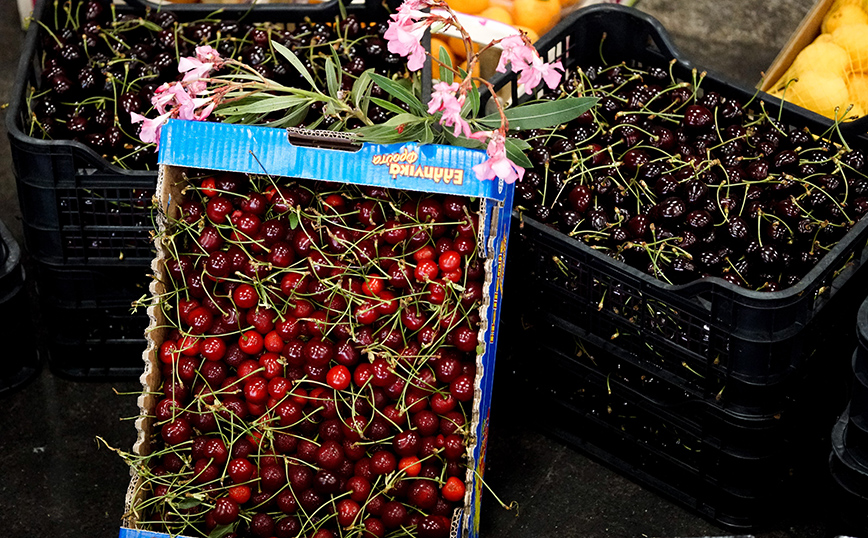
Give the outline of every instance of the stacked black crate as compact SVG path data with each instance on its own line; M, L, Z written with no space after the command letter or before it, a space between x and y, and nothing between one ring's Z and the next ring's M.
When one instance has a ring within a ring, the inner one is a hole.
M868 221L860 221L797 285L775 292L746 290L719 278L705 278L677 286L659 280L544 224L530 211L516 215L507 276L508 311L515 351L498 371L504 385L511 384L534 403L531 420L548 432L700 514L732 529L752 529L778 518L807 498L796 499L797 485L820 483L828 455L828 432L843 407L846 383L837 355L854 344L853 330L841 320L852 319L867 290L863 266L868 238ZM565 67L624 63L629 68L663 66L679 80L690 82L699 72L675 51L659 23L635 11L618 6L597 6L579 11L536 44L543 58L563 60ZM781 102L707 73L701 87L742 103L762 101L765 107L778 109ZM784 104L780 124L824 132L830 127L822 118ZM508 88L514 101L523 99L515 82ZM825 501L817 488L812 502ZM511 80L500 80L495 85L503 88Z
M852 379L851 398L847 407L832 430L831 438L832 450L828 459L836 496L836 511L842 531L856 535L868 535L868 300L859 309L857 321L857 345L852 357Z

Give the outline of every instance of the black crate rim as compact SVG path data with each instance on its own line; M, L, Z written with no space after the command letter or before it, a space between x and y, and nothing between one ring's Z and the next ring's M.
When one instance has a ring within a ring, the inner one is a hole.
M785 306L797 302L822 274L829 270L836 257L849 248L852 242L861 238L868 238L868 218L860 219L834 247L794 286L776 292L766 292L744 289L718 277L709 277L698 279L688 283L675 285L667 283L637 269L616 260L589 247L584 243L517 211L513 214L520 219L523 226L530 226L544 233L553 235L557 238L575 245L586 254L601 262L612 265L612 269L626 277L641 281L643 291L649 291L648 288L663 294L676 293L691 293L698 295L716 287L720 287L759 306ZM844 270L835 278L835 282L843 283L848 279L852 271ZM868 243L860 252L868 253ZM839 281L844 274L848 274L847 279ZM864 316L868 324L868 308ZM671 300L671 296L667 295L667 299Z

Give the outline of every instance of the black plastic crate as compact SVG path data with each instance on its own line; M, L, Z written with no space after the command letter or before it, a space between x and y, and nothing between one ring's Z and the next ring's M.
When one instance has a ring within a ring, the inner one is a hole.
M547 347L535 351L527 349L505 361L499 383L521 392L522 400L533 399L532 416L525 417L544 432L601 461L627 477L701 515L729 528L745 530L764 524L776 516L790 476L789 453L778 425L731 421L726 425L717 417L698 413L689 419L662 409L642 395L623 386L620 382ZM532 366L520 359L529 353L536 358ZM741 437L738 442L725 441L721 436L731 439ZM748 442L755 437L753 446Z
M149 320L141 308L137 314L132 314L129 305L87 306L73 306L60 304L49 300L42 300L40 307L43 321L49 329L47 340L43 344L47 353L47 359L52 372L61 376L79 380L99 380L121 378L138 378L143 370L142 353L147 345L144 335Z
M150 268L146 266L95 267L89 266L58 266L34 262L37 294L39 298L48 362L54 373L77 379L131 378L140 376L143 368L141 354L145 347L144 333L148 323L144 308L137 309L137 313L132 313L132 303L149 294Z
M31 313L29 293L26 284L26 276L22 264L20 247L4 223L0 220L0 335L4 341L3 364L0 375L0 394L15 389L30 380L38 371L40 365Z
M56 264L141 265L149 263L153 256L149 235L151 225L151 200L156 187L157 170L128 170L112 164L84 144L71 140L45 140L29 136L24 128L30 88L39 80L40 26L35 21L46 21L52 14L52 0L40 0L34 10L34 21L27 34L6 116L6 122L23 221L26 246L31 255L43 262ZM221 20L243 18L245 22L293 23L305 21L333 21L341 12L340 0L331 0L321 4L237 4L233 5L179 4L158 7L176 13L180 23L207 18ZM386 2L377 0L346 5L346 13L359 15L360 20L385 19ZM147 2L131 1L129 5L114 6L118 14L141 14L154 6Z
M784 381L821 347L816 332L807 328L825 323L824 332L842 322L855 313L866 289L861 275L868 250L868 220L859 221L817 265L795 286L773 293L745 290L716 277L674 286L631 267L531 218L517 213L511 245L511 272L517 272L527 293L522 297L569 317L570 321L602 340L609 340L635 354L638 348L649 348L675 365L687 364L705 379L720 376L746 384L769 385ZM578 10L535 44L544 59L562 59L566 68L585 61L598 61L601 55L609 65L624 62L629 66L670 65L677 79L691 80L694 67L675 50L659 22L628 7L607 5ZM826 132L832 122L775 99L729 82L711 72L704 77L701 87L758 107L761 100L768 109L779 110L782 124L808 127L817 132ZM512 75L495 80L495 87L511 90L514 101L521 101ZM628 334L632 340L618 336Z
M848 408L844 412L832 430L832 450L829 457L829 468L834 485L835 501L834 505L836 514L844 523L847 532L857 536L863 536L868 534L868 469L863 462L853 458L852 452L847 442L850 417Z

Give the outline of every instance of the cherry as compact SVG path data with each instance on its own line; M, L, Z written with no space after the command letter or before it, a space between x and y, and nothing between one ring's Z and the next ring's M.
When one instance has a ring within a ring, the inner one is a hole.
M215 501L215 505L211 512L211 514L217 524L224 525L230 524L237 520L240 512L239 503L230 497L224 497Z

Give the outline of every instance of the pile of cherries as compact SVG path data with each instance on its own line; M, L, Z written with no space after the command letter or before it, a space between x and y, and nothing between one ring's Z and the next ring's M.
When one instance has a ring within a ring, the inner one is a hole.
M192 536L313 537L409 535L424 537L448 537L453 513L465 503L468 448L474 443L470 426L476 379L478 336L485 273L477 242L477 206L466 198L343 184L220 173L192 176L178 215L159 239L168 255L163 276L168 291L160 298L168 326L158 351L163 377L155 410L153 453L137 466L146 494L137 509L140 527Z
M145 145L137 138L139 126L130 123L132 112L155 118L150 101L157 87L164 83L179 80L178 63L181 57L194 57L196 46L211 45L224 57L241 61L265 77L287 86L309 89L310 85L291 64L273 50L272 41L286 45L299 57L320 87L326 87L324 61L337 54L342 70L342 88L348 91L357 77L369 68L385 76L409 76L404 59L388 51L383 35L387 29L386 16L370 15L383 20L360 21L354 14L332 23L298 21L292 24L246 23L242 21L212 18L182 23L172 11L153 11L144 16L117 13L111 3L103 0L68 0L54 4L54 13L41 28L42 71L28 100L29 114L24 120L25 131L36 138L76 140L85 144L114 164L128 169L153 169L157 163L154 145ZM321 108L312 107L301 125L319 120L319 126L327 127L339 119L333 115L323 115ZM367 114L375 124L385 121L393 114L372 103ZM389 100L387 93L374 84L371 96ZM350 120L345 127L352 130L354 123Z
M797 284L868 210L868 182L865 153L842 142L832 142L834 133L816 134L780 123L758 103L749 108L732 98L701 88L702 77L694 72L692 82L680 81L669 69L632 67L623 64L572 69L559 89L544 95L544 100L580 94L600 98L596 106L575 120L551 130L529 130L518 134L533 146L527 155L534 165L516 189L516 203L528 217L547 224L623 262L675 285L711 275L752 290L777 291Z

